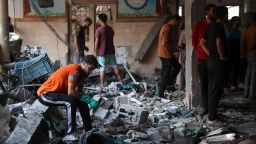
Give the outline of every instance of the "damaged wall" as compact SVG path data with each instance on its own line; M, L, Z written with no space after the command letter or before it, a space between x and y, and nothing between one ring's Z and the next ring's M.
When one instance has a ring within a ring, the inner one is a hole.
M155 68L161 68L159 57L158 59L156 48L156 41L154 44L141 62L135 62L134 60L135 56L147 34L154 25L157 20L149 22L116 22L116 5L112 3L113 11L113 28L115 32L114 43L116 48L123 46L127 47L128 57L128 62L131 66L131 71L138 73L138 74L149 75L153 74ZM57 40L56 36L49 30L45 24L38 19L28 18L23 18L23 7L23 1L19 0L15 1L15 13L14 15L13 2L9 0L10 14L11 18L16 17L16 19L11 20L14 25L16 31L23 39L23 46L28 45L35 45L43 47L46 50L52 61L60 59L63 65L67 64L66 63L65 56L67 52L67 46L63 44L60 40ZM55 30L59 33L61 37L65 38L65 34L67 33L67 24L64 18L57 18L49 20L49 24L51 24ZM94 28L93 25L90 28L90 40L86 44L90 49L88 54L93 54L93 48L94 44L93 37L94 37L93 32ZM89 12L92 14L94 12ZM143 69L140 68L143 66Z
M17 21L15 27L16 33L18 33L23 39L23 46L27 45L34 46L39 46L43 48L48 54L51 60L53 61L61 59L62 64L66 64L65 55L67 52L67 46L56 37L48 28L43 22L37 21L33 22L29 21ZM53 27L60 35L60 36L64 38L65 34L66 32L67 34L67 28L66 23L63 19L59 21L55 21L49 22Z

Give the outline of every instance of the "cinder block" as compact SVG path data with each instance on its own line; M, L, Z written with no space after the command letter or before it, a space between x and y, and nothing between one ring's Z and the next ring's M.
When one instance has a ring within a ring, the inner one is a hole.
M35 133L41 122L43 117L42 117L41 113L45 112L48 108L49 107L45 106L42 104L37 100L36 100L29 109L28 112L28 114L26 114L26 118L21 117L20 116L19 121L14 130L10 136L6 141L5 144L13 144L17 143L22 144L29 143L34 133Z
M114 102L107 99L105 99L105 101L103 105L101 106L100 107L104 109L108 109L112 106Z
M119 109L120 105L129 105L130 104L130 100L129 97L125 96L118 96L120 97L116 97L114 106L115 106L116 109Z
M103 119L107 118L108 114L109 116L109 111L110 110L106 109L100 107L98 108L97 109L94 113L95 114L93 114L95 118L102 120L105 120Z
M135 107L136 106L125 105L121 105L118 112L118 115L124 122L134 125L145 123L148 117L149 113L149 112L141 108Z

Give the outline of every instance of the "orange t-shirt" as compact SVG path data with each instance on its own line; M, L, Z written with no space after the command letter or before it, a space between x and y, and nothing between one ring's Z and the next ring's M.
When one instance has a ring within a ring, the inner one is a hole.
M42 96L40 95L45 94L52 92L60 93L64 93L67 94L68 92L68 83L72 83L77 86L83 82L84 82L85 76L85 74L81 67L77 64L71 64L61 68L51 75L46 82L44 82L42 86L39 88L37 92L38 96Z
M158 56L164 58L171 58L173 57L173 53L177 51L178 51L177 42L176 43L173 37L174 35L173 29L175 29L171 26L167 24L164 24L161 29L159 34L158 45Z

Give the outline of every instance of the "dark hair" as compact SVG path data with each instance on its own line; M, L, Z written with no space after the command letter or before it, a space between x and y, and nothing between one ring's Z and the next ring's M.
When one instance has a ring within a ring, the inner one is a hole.
M210 10L211 8L215 8L217 6L213 4L207 4L205 7L205 12Z
M220 19L226 18L225 17L227 14L228 16L228 8L224 6L218 6L216 9L216 17Z
M231 18L231 24L234 24L235 20L236 21L241 19L237 16L235 16Z
M107 21L107 15L103 13L102 13L98 15L98 17L102 22L106 23Z
M171 15L170 20L175 20L180 21L181 19L181 17L177 14L176 14L172 16Z
M84 61L87 63L94 65L96 68L102 67L101 66L98 62L96 57L93 55L86 55L83 60Z
M89 18L87 18L83 21L87 22L92 23L92 19L88 17Z

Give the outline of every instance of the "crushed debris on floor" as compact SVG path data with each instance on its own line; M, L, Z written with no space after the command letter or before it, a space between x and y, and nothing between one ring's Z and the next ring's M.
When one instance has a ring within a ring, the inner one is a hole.
M112 143L121 144L126 143L141 144L175 143L173 144L192 143L199 143L203 144L208 143L237 143L255 142L256 120L255 112L246 111L239 111L239 109L226 109L222 107L219 108L220 115L221 120L225 121L227 125L220 127L213 127L206 124L206 115L202 119L198 114L200 108L187 109L183 102L186 93L182 90L171 91L167 90L165 93L169 99L162 99L155 96L157 89L157 78L143 78L131 73L126 74L129 69L124 69L122 73L126 80L123 85L115 81L112 75L107 74L105 86L101 92L98 87L99 79L95 75L88 78L83 89L87 96L94 96L83 99L88 102L91 109L91 116L93 120L93 129L85 133L82 129L82 123L81 116L77 112L77 134L80 140L66 143L81 143L96 141L99 143ZM60 106L58 107L47 107L42 105L36 100L35 91L39 85L32 83L42 76L31 79L26 79L16 75L16 79L24 85L10 85L10 83L0 81L1 85L0 93L1 99L7 98L5 101L0 103L5 107L0 107L0 143L11 143L15 142L24 143L62 143L62 138L65 134L66 124L65 108ZM46 79L48 73L42 75Z

